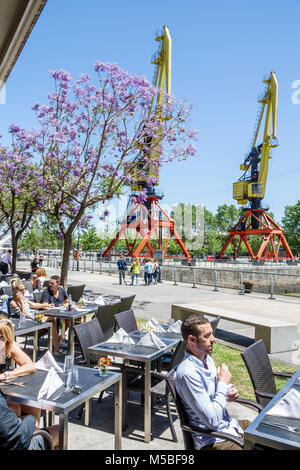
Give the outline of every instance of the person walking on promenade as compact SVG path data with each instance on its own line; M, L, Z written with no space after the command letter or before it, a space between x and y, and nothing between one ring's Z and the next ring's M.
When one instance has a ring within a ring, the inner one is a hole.
M32 274L35 274L38 268L39 264L38 258L36 257L34 257L30 265L31 266L31 270Z
M121 255L120 258L117 263L118 267L119 275L119 284L121 285L123 279L125 286L126 284L125 275L128 268L127 269L127 264L124 255Z
M153 283L156 284L157 284L158 280L159 273L160 271L160 267L158 261L155 259L153 259Z
M146 285L148 285L148 286L152 284L153 268L153 264L151 259L148 259L144 267L146 275Z
M42 267L44 258L44 254L41 252L39 255L39 266Z
M3 275L8 274L10 267L10 271L12 271L12 265L11 250L6 251L6 249L4 249L2 255L1 253L0 262L0 269Z
M134 277L136 280L136 285L138 285L138 281L140 270L140 264L137 258L135 257L134 256L133 261L131 268L131 286L133 286L134 281Z

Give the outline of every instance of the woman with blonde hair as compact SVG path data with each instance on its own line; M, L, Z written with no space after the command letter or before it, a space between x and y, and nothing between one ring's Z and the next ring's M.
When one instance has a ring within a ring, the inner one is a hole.
M49 279L44 268L38 268L36 272L36 275L34 279L32 280L33 288L38 290L41 291L43 290L44 281Z
M14 339L14 328L12 322L3 316L0 316L0 371L1 369L0 378L0 382L13 378L29 375L35 372L35 368L34 364L30 358L19 346ZM16 412L17 416L21 416L21 412L34 415L36 419L36 425L37 429L40 417L40 410L23 405L21 405L8 401L8 406ZM9 370L9 360L11 359L19 366L12 370Z
M33 319L36 313L36 309L40 309L47 310L54 307L54 304L43 303L39 303L33 302L25 298L24 295L26 288L22 280L18 279L12 279L11 284L13 292L13 297L9 304L10 308L10 314L15 317L20 317L21 313L25 315L28 318ZM44 317L43 322L52 322L52 339L53 343L54 353L60 352L59 339L56 322L55 318L51 317Z

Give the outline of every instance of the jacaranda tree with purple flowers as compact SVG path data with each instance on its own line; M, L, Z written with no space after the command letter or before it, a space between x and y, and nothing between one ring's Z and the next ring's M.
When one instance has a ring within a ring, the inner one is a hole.
M12 250L12 269L15 273L17 255L18 243L23 233L29 226L32 220L43 208L45 199L45 195L39 185L39 180L42 176L42 173L24 146L20 146L16 144L14 137L15 131L21 134L21 130L16 126L11 126L10 131L13 136L12 146L8 148L0 145L0 215L2 232L9 232L11 236Z
M124 184L133 184L140 176L144 177L145 168L150 164L157 173L164 162L182 158L197 153L190 140L195 137L195 131L186 128L185 124L191 109L185 104L179 104L169 97L165 97L164 112L169 115L169 119L161 121L152 103L158 92L144 77L131 75L115 64L95 63L96 79L84 73L79 80L74 81L68 73L62 70L51 72L54 82L54 91L48 95L48 105L42 105L38 103L33 106L40 126L37 131L27 132L31 137L28 141L23 130L18 131L14 134L41 165L43 170L39 183L47 197L47 204L45 210L49 217L57 222L59 234L64 243L61 277L62 284L66 285L68 264L72 241L72 234L77 227L83 226L92 218L92 214L98 203L104 203L119 193ZM155 171L149 178L149 186L157 181ZM146 194L142 192L139 197L144 198Z

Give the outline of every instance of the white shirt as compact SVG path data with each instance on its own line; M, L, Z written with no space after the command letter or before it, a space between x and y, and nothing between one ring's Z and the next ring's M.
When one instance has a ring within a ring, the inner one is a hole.
M7 252L5 252L1 254L1 262L4 262L6 264L10 264L12 261L10 254Z

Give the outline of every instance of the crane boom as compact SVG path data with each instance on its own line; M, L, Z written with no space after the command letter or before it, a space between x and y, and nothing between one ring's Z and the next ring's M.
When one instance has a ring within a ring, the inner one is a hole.
M160 121L170 119L171 116L163 116L164 98L166 93L167 95L171 95L171 75L172 53L172 42L170 33L167 26L163 26L163 29L156 36L155 40L161 43L158 53L154 54L151 62L156 66L153 85L161 91L156 96L156 101L154 113L158 117ZM132 175L135 182L131 187L133 191L139 191L147 186L147 182L150 176L155 176L157 182L152 186L157 186L159 182L159 167L156 163L157 157L157 152L153 150L147 155L147 160L151 159L151 154L153 157L153 164L147 164L142 159L133 171ZM154 98L153 98L149 108L149 116L151 115L154 104ZM155 143L152 142L152 147L155 147ZM148 144L150 143L148 138Z
M262 104L251 151L247 156L244 162L239 168L245 172L238 182L233 183L233 197L240 204L246 204L249 200L251 208L256 209L261 207L261 200L264 198L268 172L268 166L270 157L270 149L278 146L276 141L277 137L277 119L278 97L278 83L274 72L271 72L269 77L263 80L268 85L262 98L257 101ZM256 146L256 143L263 118L265 112L265 123L262 144ZM271 132L271 122L272 124L272 135Z

